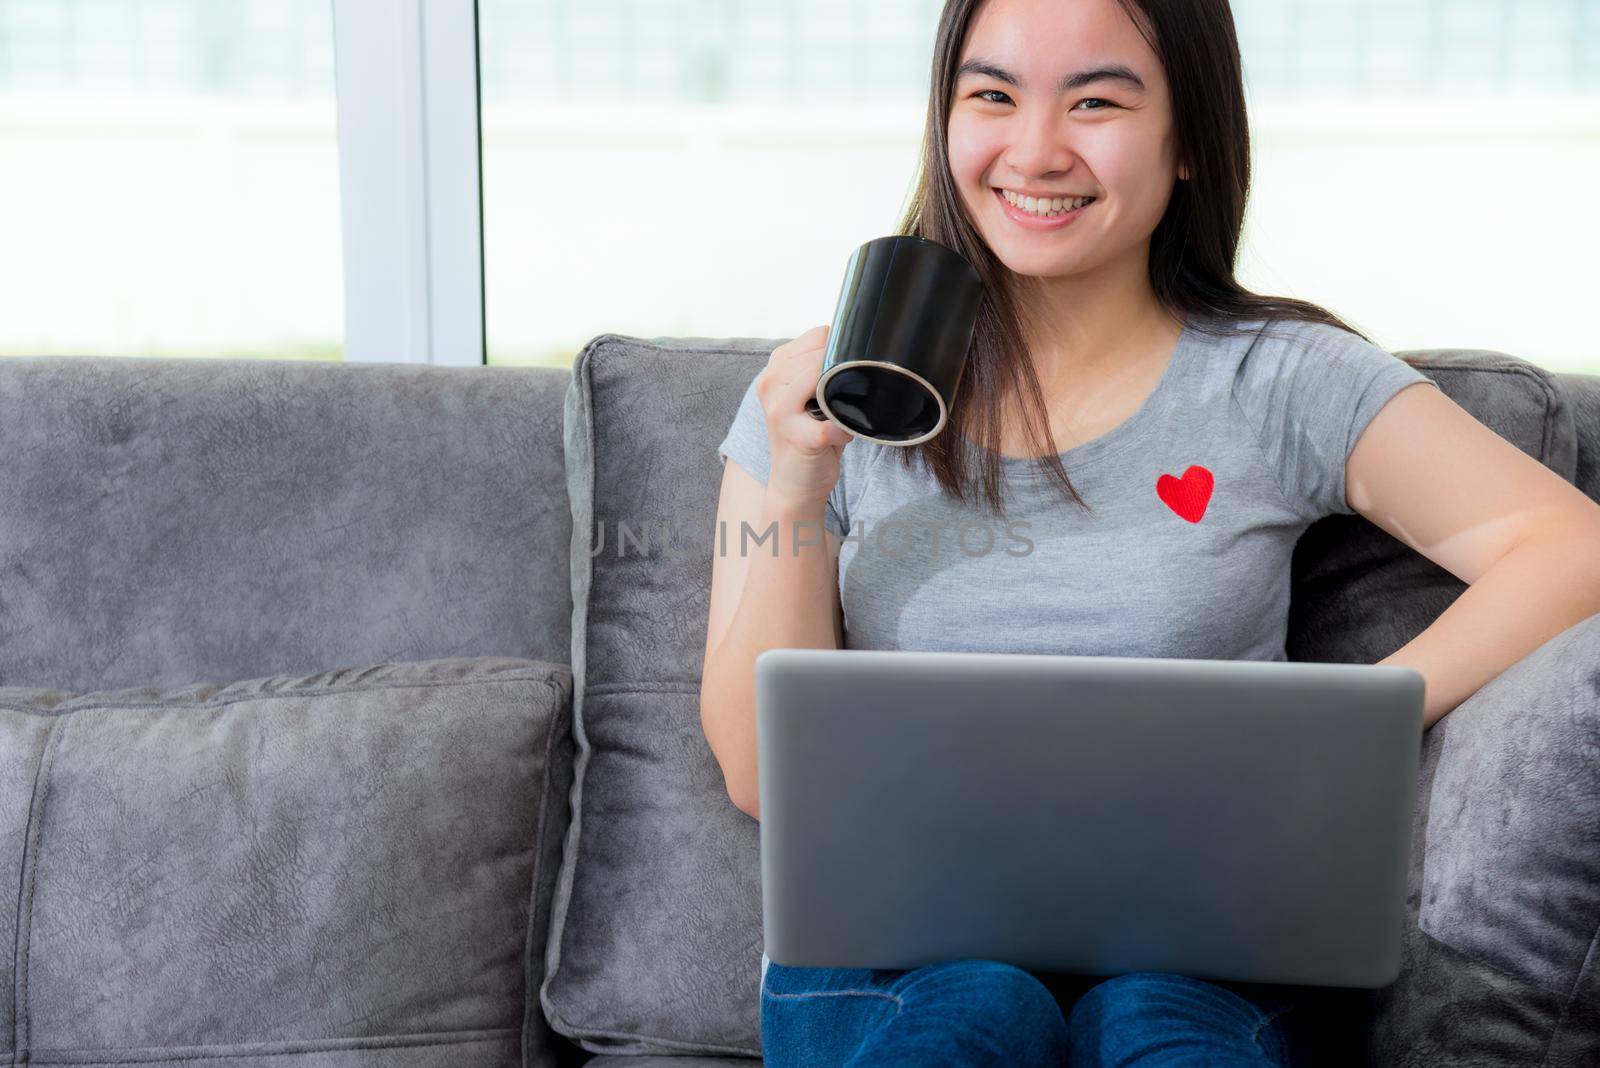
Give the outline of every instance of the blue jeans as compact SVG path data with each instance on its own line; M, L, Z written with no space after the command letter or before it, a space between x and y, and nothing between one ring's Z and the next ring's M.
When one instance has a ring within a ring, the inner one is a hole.
M1282 988L1242 986L1255 996L1249 998L1229 984L1221 985L1168 973L1136 972L1109 979L1065 977L1087 985L1069 991L1067 1013L1056 989L1026 970L997 961L969 959L932 964L908 970L788 967L771 961L761 991L760 1027L763 1058L768 1068L860 1066L1070 1066L1074 1068L1292 1066L1288 1039L1278 1021L1295 1003Z

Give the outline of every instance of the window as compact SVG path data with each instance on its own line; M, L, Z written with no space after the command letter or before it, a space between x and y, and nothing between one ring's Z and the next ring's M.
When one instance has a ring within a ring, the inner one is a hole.
M330 0L0 0L0 300L0 354L341 358L343 328L339 182Z
M939 0L588 0L480 0L486 317L488 361L566 364L594 334L788 337L830 319L848 255L861 242L893 231L914 181ZM1600 222L1586 187L1600 170L1600 0L1234 0L1252 116L1255 173L1238 274L1246 286L1323 302L1391 348L1494 347L1558 370L1600 370L1586 321Z
M594 335L789 337L830 319L849 253L896 228L914 184L939 0L0 0L0 353L383 359L564 365ZM1234 0L1252 121L1254 175L1238 270L1247 287L1324 303L1391 348L1498 348L1555 370L1600 372L1586 320L1600 225L1588 188L1600 167L1600 0ZM333 65L338 38L364 46L378 61Z
M848 256L861 242L893 231L914 175L938 3L934 0L781 0L557 3L552 0L481 0L480 13L483 112L485 296L489 361L567 363L594 334L787 337L830 320Z
M1600 242L1600 218L1588 189L1600 163L1600 1L1585 0L1235 0L1254 134L1255 169L1239 274L1248 287L1311 299L1330 306L1391 350L1452 347L1498 349L1558 371L1600 372L1600 356L1584 323L1596 276L1586 251Z

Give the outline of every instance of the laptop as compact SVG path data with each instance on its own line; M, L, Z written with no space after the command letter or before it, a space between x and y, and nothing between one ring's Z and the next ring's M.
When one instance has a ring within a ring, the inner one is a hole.
M907 969L943 960L989 958L1030 970L1106 976L1151 969L1213 980L1376 988L1398 977L1425 690L1418 671L1396 666L1022 654L779 648L755 659L763 917L766 954L781 965Z

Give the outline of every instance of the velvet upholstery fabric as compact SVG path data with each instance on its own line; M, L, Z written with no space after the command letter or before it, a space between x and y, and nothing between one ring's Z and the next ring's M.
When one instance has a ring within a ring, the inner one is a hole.
M547 828L553 754L567 728L572 682L567 665L492 657L446 659L174 688L150 686L77 695L40 688L0 687L0 872L15 895L2 909L15 950L14 988L0 991L0 1053L30 1064L81 1065L159 1060L236 1065L522 1065L529 986L540 978L528 954L530 926L543 927L541 832Z
M1486 684L1427 732L1422 795L1432 797L1415 825L1419 845L1408 882L1408 926L1400 980L1374 995L1377 1012L1369 1042L1379 1063L1415 1068L1432 1065L1541 1065L1577 1068L1600 1058L1600 761L1600 614L1570 627Z
M1555 377L1570 405L1578 446L1574 482L1592 497L1600 497L1600 375L1560 374Z
M242 679L383 662L496 655L566 663L570 612L560 407L569 372L549 367L434 367L405 364L110 357L7 357L0 362L0 685L50 687L73 691Z
M572 813L554 905L541 1002L552 1027L594 1053L759 1056L758 989L761 947L758 824L732 805L699 723L698 697L707 611L719 459L714 452L744 388L776 342L665 339L655 343L602 334L578 354L566 400L564 424L572 531L575 780Z
M585 486L584 459L564 472L562 402L572 403L567 371L547 368L425 368L412 365L51 357L0 362L0 685L79 691L317 671L389 660L479 654L568 659L569 590L568 567L578 548L561 479ZM650 706L639 682L620 682L642 695L594 756L611 810L597 818L600 864L563 860L577 933L529 925L530 995L539 989L545 948L568 971L553 985L572 1030L668 1019L673 1057L601 1057L593 1065L686 1068L751 1062L722 1054L691 1055L703 1038L754 1057L760 910L755 824L730 806L689 704ZM744 389L778 341L637 340L604 335L590 345L612 350L600 408L602 502L639 500L708 537L686 569L651 572L625 560L602 598L600 652L645 665L657 645L678 659L637 675L687 693L698 689L718 467L714 450ZM1518 1064L1546 1033L1551 1066L1596 1062L1597 954L1592 954L1570 999L1490 966L1412 925L1400 981L1373 996L1370 1020L1339 1021L1376 1064ZM1428 624L1462 586L1358 517L1332 517L1311 528L1297 549L1290 657L1361 662L1386 655ZM1600 500L1600 375L1549 375L1501 353L1404 353L1477 417ZM30 711L23 732L0 743L0 885L20 887L27 809L49 716ZM359 1038L351 1048L323 1041L317 1065L434 1065L440 1052L429 1045L380 1049ZM543 1046L541 1001L529 996L523 1064L580 1063L589 1055L572 1045ZM1433 802L1499 814L1483 782L1456 774ZM15 968L0 968L0 1052L14 1041ZM1429 806L1420 807L1410 907L1419 913ZM496 1063L500 1045L454 1046L452 1064ZM289 1043L228 1062L236 1068L282 1066ZM547 856L559 856L565 809L545 807ZM645 947L627 956L632 910L672 914L640 926ZM636 841L664 829L690 832L629 862ZM549 797L567 798L573 769L556 754ZM0 948L15 947L17 909L0 904ZM625 1029L592 1045L657 1047ZM1424 800L1442 749L1435 741L1424 748ZM1576 465L1563 470L1563 426L1576 429ZM659 781L635 795L624 784L635 772ZM294 973L311 982L321 963L311 954ZM682 452L700 457L701 475L684 475ZM1556 810L1541 835L1570 834ZM642 582L637 611L626 597L626 581ZM689 950L672 943L674 923L688 930ZM1442 937L1463 937L1454 921L1432 927ZM647 866L671 853L664 881Z

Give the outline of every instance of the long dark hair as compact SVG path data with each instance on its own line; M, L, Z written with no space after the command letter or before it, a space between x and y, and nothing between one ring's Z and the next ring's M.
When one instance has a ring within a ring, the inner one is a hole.
M1233 17L1227 0L1118 0L1163 65L1170 90L1178 159L1188 171L1187 181L1176 181L1166 210L1151 236L1148 277L1161 306L1196 332L1218 334L1236 320L1304 320L1331 325L1371 340L1325 308L1302 300L1260 295L1244 289L1233 277L1250 181L1250 148L1241 63ZM896 449L906 467L922 460L948 493L963 502L978 488L993 511L1002 513L1000 448L1002 393L1017 392L1033 449L1072 502L1089 509L1068 478L1049 429L1047 405L1025 346L1017 277L992 253L964 211L949 167L947 129L962 46L972 20L984 0L948 0L941 15L933 51L930 91L917 184L897 233L927 238L959 251L979 272L985 288L968 357L946 431L919 445ZM970 473L975 451L969 441L984 449L978 486Z

